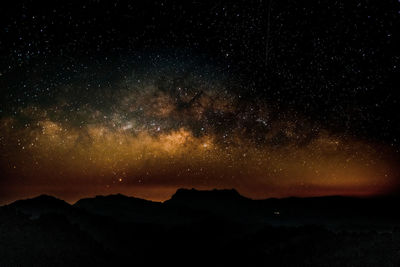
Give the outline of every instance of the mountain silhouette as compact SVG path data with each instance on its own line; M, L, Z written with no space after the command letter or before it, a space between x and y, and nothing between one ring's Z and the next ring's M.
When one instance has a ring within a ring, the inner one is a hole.
M234 189L222 189L204 190L188 189L182 188L177 190L175 194L173 195L169 201L176 201L176 200L180 201L180 200L184 201L189 199L214 200L233 201L238 200L242 201L248 199L241 195Z
M159 210L161 203L146 200L133 197L129 197L119 194L115 195L103 196L97 196L94 198L88 198L82 199L76 202L73 206L78 208L89 212L93 214L116 218L116 219L124 221L133 221L148 222L153 220L155 215Z
M14 202L7 206L18 208L16 209L19 209L40 208L49 209L60 209L69 208L70 206L69 204L64 201L49 195L41 195L34 198L23 200L19 200Z
M56 198L52 196L46 195L41 195L34 198L23 200L19 200L12 203L4 207L6 208L14 210L21 213L30 215L33 218L38 218L41 214L46 213L63 213L70 212L72 209L71 205L62 200Z
M236 190L232 189L228 189L216 190L218 189L210 190L182 189L178 189L174 195L168 200L163 203L173 205L198 206L202 206L210 204L215 205L223 205L221 204L234 205L240 203L247 203L250 199L246 198L239 194Z
M0 208L0 266L133 266L150 266L170 264L177 266L230 266L234 265L257 266L399 266L400 258L397 247L400 242L399 215L393 208L394 198L356 198L335 196L331 197L296 198L253 200L242 196L235 190L213 190L179 189L170 199L162 203L126 196L120 194L82 199L71 205L62 200L46 195L14 202Z

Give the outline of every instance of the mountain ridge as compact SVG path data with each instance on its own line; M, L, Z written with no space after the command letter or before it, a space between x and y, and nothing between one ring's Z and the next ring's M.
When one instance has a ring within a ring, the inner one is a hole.
M214 198L228 198L240 200L259 202L277 202L312 201L325 201L342 201L346 200L361 201L369 201L390 199L391 200L396 197L379 197L381 196L366 197L333 195L323 196L301 197L294 196L279 198L274 197L261 199L254 199L243 196L235 189L222 189L200 190L193 188L190 189L186 188L179 188L170 198L164 201L154 201L143 198L139 198L134 196L130 196L119 193L106 195L97 195L93 197L87 197L79 199L73 203L69 203L60 198L46 194L41 194L37 196L29 198L21 199L15 201L1 206L0 207L7 207L18 206L24 203L34 203L39 204L52 203L49 205L71 206L79 206L79 204L85 201L94 200L104 201L105 200L116 201L127 200L150 204L164 204L181 199L194 198L205 198L209 197Z
M119 194L82 199L72 205L54 197L46 195L19 201L0 207L0 253L6 254L6 258L0 256L0 263L18 263L22 266L29 266L29 262L35 262L37 266L132 266L132 259L138 261L138 266L160 265L168 259L175 263L179 260L178 266L185 266L194 259L204 259L197 266L231 266L235 265L254 266L264 265L273 266L298 266L299 262L312 262L308 266L323 266L334 259L334 266L344 266L342 262L350 262L348 266L371 266L369 265L354 265L354 255L359 255L362 263L373 261L379 262L390 259L390 266L399 266L400 256L397 252L400 236L400 218L392 215L393 211L390 199L368 199L341 197L296 198L253 200L243 197L235 190L213 190L203 191L192 189L181 189L167 202L153 202ZM57 264L66 255L72 255L65 265ZM254 259L253 265L248 263L249 259ZM374 254L378 246L380 252ZM19 255L27 255L22 260Z
M32 198L16 201L4 206L0 206L0 209L11 209L37 217L44 213L54 212L58 213L69 214L76 212L83 212L131 221L144 222L155 222L162 220L180 221L184 218L198 218L202 216L213 216L230 219L241 220L251 217L264 218L275 220L279 218L289 220L301 218L315 219L339 217L343 218L358 217L381 217L393 219L400 219L400 215L391 209L392 198L363 198L343 196L330 196L301 198L297 197L281 198L271 198L256 200L245 197L234 189L223 189L203 190L179 188L167 201L157 202L120 194L104 195L80 199L73 204L69 204L63 200L47 195L42 195Z

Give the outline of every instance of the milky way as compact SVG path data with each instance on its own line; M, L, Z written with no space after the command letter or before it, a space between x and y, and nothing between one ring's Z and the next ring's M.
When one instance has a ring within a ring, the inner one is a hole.
M55 102L45 106L32 103L18 109L11 115L1 118L1 143L2 165L7 177L13 177L3 181L3 187L16 194L47 192L73 199L83 195L122 192L156 200L166 199L175 190L180 187L213 188L236 188L245 195L256 198L271 197L323 195L330 194L361 195L379 194L389 192L395 181L396 169L388 149L383 146L341 134L333 133L292 111L283 111L257 99L243 99L234 78L212 69L193 67L189 64L183 68L167 67L160 63L141 72L136 66L103 89L104 83L88 84L86 78L79 78L71 85L58 88ZM86 86L88 97L82 100L77 92Z
M375 4L368 2L313 1L301 3L297 1L244 1L235 3L190 1L181 4L162 1L125 2L121 1L83 1L72 3L35 4L29 1L17 1L1 9L0 54L0 203L45 193L70 201L99 194L122 193L155 200L165 200L179 188L235 188L243 195L253 198L335 195L369 196L399 193L399 116L396 78L400 61L395 40L400 7L396 1Z

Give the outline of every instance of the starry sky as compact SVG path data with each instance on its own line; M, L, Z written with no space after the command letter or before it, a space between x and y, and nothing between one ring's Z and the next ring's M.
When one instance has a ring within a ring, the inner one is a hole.
M57 2L46 4L35 1L15 1L0 11L0 203L45 193L70 201L93 195L119 193L160 201L167 199L179 188L235 188L243 195L253 198L338 195L364 196L396 194L400 185L399 144L400 124L399 99L397 95L399 58L396 37L399 31L400 3L396 1L282 1L269 0L232 2L168 1L98 1Z

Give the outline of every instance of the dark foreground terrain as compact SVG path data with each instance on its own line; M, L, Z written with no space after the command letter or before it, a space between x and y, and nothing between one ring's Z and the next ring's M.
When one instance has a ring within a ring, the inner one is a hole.
M395 208L396 199L390 198L363 199L339 197L270 199L264 200L251 200L243 197L233 190L200 191L180 189L171 199L163 203L152 202L121 195L102 196L80 200L73 205L52 197L44 195L31 199L18 201L0 208L0 266L179 266L400 266L400 213Z

